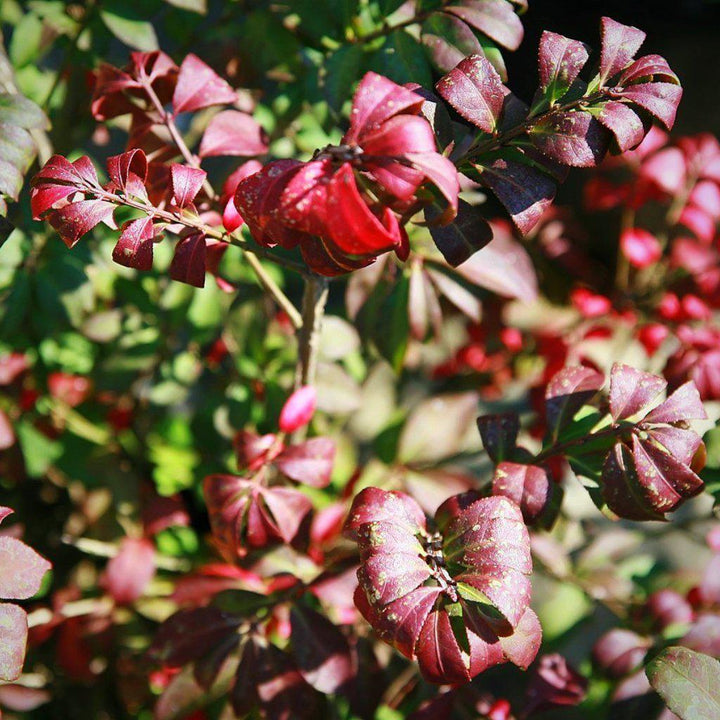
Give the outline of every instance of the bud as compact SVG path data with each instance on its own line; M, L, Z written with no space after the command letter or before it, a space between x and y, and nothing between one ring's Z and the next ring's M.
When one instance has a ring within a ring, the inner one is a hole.
M294 392L288 399L282 409L280 414L279 423L280 430L285 433L291 433L308 424L313 416L316 405L316 389L312 386L303 386Z
M231 233L233 232L244 224L244 220L236 208L234 202L234 198L230 197L227 202L224 209L222 219L223 217L223 226L227 232Z
M571 302L584 318L595 318L605 315L611 311L612 307L610 300L606 297L592 292L584 288L579 288L572 291L570 297Z
M644 229L638 228L632 228L622 232L620 240L620 244L622 252L630 264L637 268L644 268L654 264L662 257L662 248L657 238Z
M646 607L655 619L660 629L663 630L671 625L678 624L686 624L692 622L694 615L693 609L684 597L675 591L670 589L664 589L651 594L647 601Z

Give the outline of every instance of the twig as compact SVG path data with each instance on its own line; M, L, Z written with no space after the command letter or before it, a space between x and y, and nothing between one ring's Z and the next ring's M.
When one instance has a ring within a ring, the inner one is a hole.
M302 325L298 333L298 362L295 387L314 384L317 367L317 356L323 316L328 295L328 282L326 278L317 275L313 275L305 279L302 309Z
M260 283L276 301L281 308L287 313L294 327L298 330L302 323L300 315L295 307L279 286L275 282L262 265L255 252L249 248L241 246L248 263L254 272ZM198 159L189 149L175 123L173 115L166 111L148 79L143 76L143 86L160 118L168 130L173 141L188 165L194 168L200 169L200 164ZM203 182L203 187L210 200L214 201L217 197L213 187L206 178Z

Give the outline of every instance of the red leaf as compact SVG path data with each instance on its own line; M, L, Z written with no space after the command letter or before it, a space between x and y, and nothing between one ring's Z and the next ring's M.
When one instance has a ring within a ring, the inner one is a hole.
M256 471L265 464L271 462L283 448L281 443L277 442L277 436L273 434L268 434L261 436L249 431L239 431L233 439L233 447L235 451L237 461L239 468L247 468L252 471Z
M638 146L645 136L645 128L639 116L625 104L613 101L608 101L597 116L598 122L610 131L613 135L620 151L624 152Z
M293 651L299 670L306 682L320 692L327 694L339 692L355 674L348 641L338 628L322 615L300 605L294 605L291 609L291 640Z
M148 163L144 152L139 149L134 149L119 155L108 158L107 163L108 173L111 180L117 188L125 192L147 198L147 194L144 187L148 172Z
M672 128L674 124L678 105L683 93L682 88L678 85L661 82L655 82L628 86L617 96L623 99L628 100L644 109L660 121L668 130Z
M555 197L556 184L548 175L526 164L504 159L499 159L487 166L475 166L480 173L479 180L481 184L491 189L509 213L514 223L522 234L527 234L534 228Z
M560 432L572 419L576 412L598 392L604 383L604 375L590 368L576 366L564 368L554 375L548 384L545 392L546 414L546 419L549 435L553 440L557 439Z
M335 443L332 439L323 437L315 437L300 444L288 447L276 458L275 464L281 472L291 479L315 487L326 487L330 482L336 450Z
M540 87L542 91L553 99L559 99L565 94L577 77L588 59L588 53L584 45L580 42L549 31L544 31L540 39L538 60L539 64Z
M343 139L345 143L356 143L362 146L362 140L365 135L374 131L393 116L402 113L416 114L420 109L424 101L421 96L401 86L382 76L372 72L368 72L363 77L358 85L352 104L350 129Z
M234 103L237 99L237 94L230 85L194 54L188 54L181 64L175 89L172 100L173 110L176 115L183 112L192 112L213 105Z
M273 487L269 488L262 488L258 491L265 505L262 511L268 523L272 528L277 537L289 542L295 537L304 518L312 508L312 503L307 496L295 489L280 487Z
M517 50L523 38L524 32L522 23L516 14L511 3L504 0L464 0L463 5L452 5L443 7L443 11L458 16L474 28L509 50Z
M413 167L422 172L429 182L435 185L448 203L448 207L440 218L434 221L438 223L448 222L456 216L458 211L459 175L453 163L447 158L435 152L427 153L406 153L405 158L411 163Z
M529 129L530 141L542 152L556 162L575 167L591 167L597 165L605 154L607 143L607 133L590 113L582 111L570 111L545 115Z
M357 532L363 524L385 520L402 525L413 535L425 529L426 525L425 515L418 504L411 498L403 493L395 492L388 492L372 486L361 491L354 499L343 531L345 535L351 539L357 540Z
M417 645L417 659L423 677L429 682L444 684L461 684L467 682L470 678L469 668L465 664L464 658L454 634L447 612L434 610L429 615L422 629Z
M135 538L125 537L121 542L118 554L108 562L101 584L118 604L130 604L142 596L147 586L155 574L155 549L153 543L145 538Z
M153 265L154 227L152 218L148 216L127 222L123 225L121 234L113 251L113 260L118 264L144 271L151 270Z
M72 248L79 240L83 236L100 223L111 219L115 208L114 204L100 200L81 200L57 210L51 210L48 219L51 224L58 232L68 248Z
M578 705L585 697L588 684L587 680L570 666L562 655L556 653L542 656L530 680L527 690L528 714L554 708L558 706L571 706Z
M171 181L173 198L178 207L183 208L191 204L202 187L207 175L204 170L187 166L181 164L173 163L170 168L171 172Z
M600 64L600 77L603 82L616 74L626 66L638 51L645 39L646 34L637 28L624 25L607 17L603 17L601 21L601 38L602 42Z
M645 410L667 386L666 381L662 378L616 362L611 369L609 401L611 414L615 421L624 420Z
M268 148L265 132L258 122L247 113L234 110L227 110L219 113L212 118L205 131L202 138L199 151L200 157L223 156L243 156L247 157L266 154Z
M15 538L7 536L0 536L0 567L2 571L0 575L0 598L7 599L27 599L38 593L44 577L52 564L23 542Z
M194 233L180 240L176 246L169 272L171 278L198 287L204 287L206 267L206 243L205 236L201 233Z
M0 681L14 681L20 676L23 667L28 634L27 616L24 610L17 605L6 603L0 603Z
M486 132L491 133L495 130L503 106L504 96L502 81L496 70L484 56L477 54L464 59L449 73L442 78L435 86L438 92L460 115Z

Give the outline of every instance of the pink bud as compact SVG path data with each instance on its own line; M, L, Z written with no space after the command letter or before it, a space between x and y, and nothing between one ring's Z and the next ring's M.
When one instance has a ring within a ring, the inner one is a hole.
M686 163L684 155L680 149L671 147L658 151L642 164L639 177L651 182L666 193L673 194L681 190L685 182Z
M488 720L508 720L511 712L511 705L506 699L502 698L495 701L486 714Z
M638 332L638 339L643 345L649 356L653 355L670 333L667 327L658 323L652 323L642 327Z
M706 320L710 318L711 312L707 304L697 296L692 294L688 294L683 297L681 302L682 312L686 318L694 320Z
M77 406L87 399L91 390L91 381L86 377L59 372L54 372L49 375L48 380L48 388L51 395L72 407Z
M640 228L633 228L627 230L622 233L620 240L621 247L623 254L632 265L637 268L645 268L657 262L662 255L662 249L658 240L651 234L645 230Z
M145 538L135 538L125 537L121 542L118 554L108 562L101 584L118 604L128 604L141 597L146 587L155 574L155 551L153 543Z
M679 222L693 232L697 238L708 243L712 241L715 233L715 220L703 210L697 207L691 206L686 206L680 215Z
M720 525L716 525L707 533L706 538L707 543L711 550L716 553L720 553Z
M223 213L223 225L226 231L231 233L233 232L244 224L244 220L235 206L233 197L230 197L225 206Z
M279 423L280 430L285 433L291 433L300 428L308 424L314 413L316 405L316 389L312 386L303 386L294 392L288 399L282 409L280 414Z
M584 318L593 318L603 316L610 312L612 306L610 300L602 295L596 294L585 288L579 288L572 291L570 298L572 303Z
M660 316L667 320L676 320L680 317L681 308L680 301L676 294L672 293L666 293L662 298L657 309Z
M518 352L522 350L523 346L523 340L522 333L517 328L507 327L501 330L500 335L500 339L507 349L512 352Z

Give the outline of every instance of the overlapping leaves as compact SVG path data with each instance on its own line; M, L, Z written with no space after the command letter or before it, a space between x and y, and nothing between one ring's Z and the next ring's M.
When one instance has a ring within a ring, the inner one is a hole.
M436 683L464 683L490 666L509 661L526 668L535 656L540 642L540 628L534 613L529 609L531 564L528 535L518 506L505 498L479 498L473 494L452 497L436 513L437 533L429 533L423 512L411 497L370 487L355 497L344 532L358 542L361 559L355 603L380 637L410 659L417 659L424 678Z

